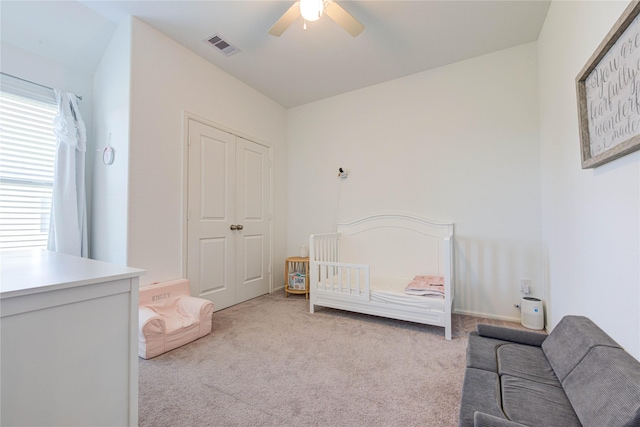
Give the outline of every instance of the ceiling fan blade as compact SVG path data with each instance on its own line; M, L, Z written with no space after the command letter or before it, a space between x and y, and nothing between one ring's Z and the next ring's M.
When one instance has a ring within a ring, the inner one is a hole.
M274 36L279 36L283 34L288 28L297 18L301 16L300 11L299 2L295 2L276 22L268 31L268 33Z
M364 26L338 4L334 0L325 6L324 13L327 15L339 25L354 37L358 36L365 28Z

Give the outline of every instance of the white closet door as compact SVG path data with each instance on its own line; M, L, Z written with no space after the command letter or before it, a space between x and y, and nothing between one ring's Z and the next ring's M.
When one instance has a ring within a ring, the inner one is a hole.
M236 276L237 282L237 294L238 302L247 300L264 294L269 291L270 239L270 161L268 148L238 137L236 141L236 177L237 190L236 213L237 223L243 227L238 233Z
M235 136L195 121L189 119L188 208L187 276L191 283L191 295L212 300L217 310L236 304L235 286L236 256L236 245L235 232L230 229L235 223L235 169L236 165L235 150Z
M187 276L191 282L192 295L211 300L219 310L269 292L270 274L270 157L268 148L193 120L189 120L188 203L189 217L187 225Z

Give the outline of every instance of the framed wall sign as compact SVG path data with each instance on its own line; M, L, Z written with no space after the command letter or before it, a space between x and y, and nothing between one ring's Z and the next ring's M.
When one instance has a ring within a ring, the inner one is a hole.
M576 78L581 156L583 169L596 167L640 149L640 16L640 2L632 1Z

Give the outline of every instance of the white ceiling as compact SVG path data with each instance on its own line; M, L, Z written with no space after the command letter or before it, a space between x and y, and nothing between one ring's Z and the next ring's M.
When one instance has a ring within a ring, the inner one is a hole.
M304 32L301 17L280 37L269 36L266 31L294 1L91 1L2 1L0 7L2 41L46 57L50 57L87 73L93 73L118 22L128 15L136 16L217 66L286 107L292 107L521 44L537 40L549 6L549 0L481 1L341 1L337 2L367 28L355 39L327 17L308 24ZM242 51L227 57L204 40L215 32Z

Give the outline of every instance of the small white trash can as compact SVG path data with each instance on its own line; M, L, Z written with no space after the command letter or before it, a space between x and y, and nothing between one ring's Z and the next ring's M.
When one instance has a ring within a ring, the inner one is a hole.
M521 324L528 329L541 330L544 328L544 312L542 300L531 297L523 297L521 304Z

